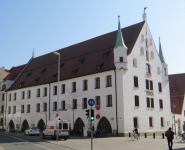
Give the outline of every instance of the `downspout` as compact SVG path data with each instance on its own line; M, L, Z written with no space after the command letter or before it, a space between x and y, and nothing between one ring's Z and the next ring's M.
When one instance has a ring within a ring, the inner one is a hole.
M7 90L6 92L6 101L5 114L5 131L6 129L6 116L7 104Z
M114 69L115 75L115 93L116 107L116 128L117 126L116 136L118 136L118 120L117 107L117 84L116 71L116 65Z
M49 84L49 122L50 120L50 82Z

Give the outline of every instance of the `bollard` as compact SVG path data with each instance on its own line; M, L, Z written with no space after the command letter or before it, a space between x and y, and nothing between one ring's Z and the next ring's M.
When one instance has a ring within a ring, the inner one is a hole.
M164 139L164 133L162 133L162 139Z
M129 131L129 137L131 137L131 133Z
M147 133L145 133L145 138L147 138Z
M155 133L153 133L153 138L155 138Z

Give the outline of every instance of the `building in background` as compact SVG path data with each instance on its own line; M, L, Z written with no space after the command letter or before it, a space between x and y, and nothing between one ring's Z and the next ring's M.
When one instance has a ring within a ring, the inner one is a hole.
M116 132L121 136L125 136L137 126L140 133L161 133L168 129L172 122L169 90L168 71L167 65L163 60L162 49L160 49L159 56L147 22L146 12L144 13L142 22L121 29L120 20L118 22L118 30L110 33L105 34L89 40L56 51L60 54L60 86L57 88L58 64L58 60L56 56L51 53L35 58L33 58L13 84L7 91L7 117L6 121L12 130L21 124L25 129L29 126L38 126L41 130L46 125L48 120L55 120L57 105L57 96L59 93L60 101L59 105L61 110L59 114L61 118L70 122L72 129L83 129L84 126L88 126L88 121L85 114L85 110L90 108L87 103L88 99L93 98L97 104L94 105L100 105L101 109L98 111L95 110L95 116L99 114L101 116L100 120L95 118L94 123L95 129L105 129L108 133ZM57 94L58 88L60 92Z
M182 74L175 74L169 75L170 87L170 91L171 107L173 126L173 131L177 133L177 132L181 132L182 133L185 129L185 99L185 94L184 96L185 90L185 75L184 73Z

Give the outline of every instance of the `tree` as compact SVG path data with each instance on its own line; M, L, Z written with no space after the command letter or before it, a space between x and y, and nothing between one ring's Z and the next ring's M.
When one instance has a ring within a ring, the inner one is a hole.
M76 103L75 105L74 100L80 99L82 95L82 92L79 92L79 88L75 91L77 92L70 92L69 89L66 89L67 93L66 96L67 100L66 107L67 108L71 109L73 112L73 130L74 128L74 112L75 110L78 111L78 106L83 106L81 105L80 104L76 102Z

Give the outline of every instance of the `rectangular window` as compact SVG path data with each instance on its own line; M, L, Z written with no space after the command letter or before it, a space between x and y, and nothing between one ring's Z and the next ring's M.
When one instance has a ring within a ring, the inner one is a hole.
M16 93L14 93L14 99L12 100L16 100Z
M154 108L154 100L155 99L151 98L151 108Z
M43 110L44 112L47 111L47 103L43 103Z
M163 109L163 102L161 98L159 101L160 110L161 109Z
M123 62L123 57L120 57L120 62Z
M26 97L31 98L31 90L28 91L28 96Z
M96 105L100 105L100 96L97 96L96 99Z
M37 97L40 97L40 89L37 89Z
M151 98L147 97L147 108L150 108L150 99Z
M2 101L4 101L4 92L2 95Z
M137 118L134 118L134 127L138 127L137 120Z
M24 113L24 105L21 105L21 113Z
M153 127L153 122L152 117L149 117L149 127Z
M62 101L62 109L65 109L65 101Z
M57 95L57 86L54 86L54 90L53 88L54 92L53 90L53 95Z
M144 42L144 35L142 33L141 37L141 41Z
M154 81L150 80L150 90L153 90L153 82Z
M138 77L134 76L134 87L138 87Z
M84 109L87 108L87 98L84 98L83 101L83 107Z
M160 82L158 82L159 93L160 92L162 92L162 86Z
M96 89L100 88L100 78L96 78Z
M161 127L164 127L163 121L163 117L161 117Z
M43 94L44 97L47 96L47 87L45 87L44 89L44 93L43 91L44 95Z
M11 114L11 107L9 105L8 110L8 114Z
M84 80L84 90L88 90L88 81L86 80Z
M139 96L135 95L135 106L139 106Z
M40 112L40 103L37 103L36 108L36 112Z
M13 114L17 113L16 112L16 106L13 106Z
M146 80L146 89L149 89L149 80L146 79L145 82Z
M25 93L26 92L22 91L22 99L26 98L25 97Z
M53 111L56 111L57 109L57 102L53 102Z
M30 104L28 104L27 107L27 113L30 113Z
M3 118L1 118L1 124L0 125L3 126Z
M109 76L107 76L107 87L112 86L112 84L111 75Z
M63 85L61 86L62 92L60 93L65 94L65 84L61 84Z
M11 101L11 94L9 94L9 101Z
M76 92L76 82L73 82L72 85L72 92Z
M149 56L147 49L146 52L146 60L149 61L149 57L148 54Z
M4 106L1 106L1 113L4 113Z
M73 109L77 109L77 99L74 99L73 102Z
M112 95L108 95L108 107L112 106Z

